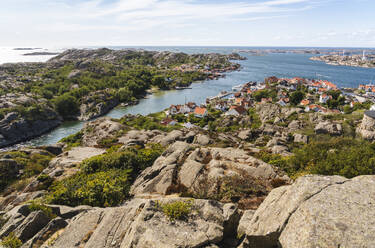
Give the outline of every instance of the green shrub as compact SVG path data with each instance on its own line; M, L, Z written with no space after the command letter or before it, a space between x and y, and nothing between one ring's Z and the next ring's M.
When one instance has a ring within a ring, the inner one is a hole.
M23 167L23 173L21 178L16 177L17 175L12 172L11 168L6 166L7 165L0 166L0 191L2 191L8 186L12 184L15 180L20 179L19 182L24 181L22 182L27 182L26 178L27 179L36 175L40 174L48 165L53 156L50 154L46 155L42 155L37 153L29 155L24 152L17 151L15 152L7 152L3 154L9 156L19 164Z
M101 147L105 148L109 148L117 144L118 140L117 138L105 138L98 141L98 145Z
M185 220L189 217L188 216L192 211L193 204L193 200L190 200L186 201L177 201L170 203L163 204L162 203L161 208L164 214L168 217L170 221L181 220Z
M249 115L251 119L251 128L254 129L258 129L262 124L261 120L259 116L254 108L250 108L248 111Z
M286 157L284 157L279 154L275 154L263 150L258 153L254 154L255 157L267 163L275 166L280 168L284 170L287 169L288 165L287 166L288 161Z
M128 149L124 151L107 153L87 159L81 165L82 170L86 173L93 173L98 171L102 171L110 169L132 169L132 174L136 176L140 171L152 165L155 160L162 154L164 150L161 145L157 144L151 144L148 148L140 149Z
M111 170L98 172L92 174L80 173L74 175L59 182L52 186L52 190L47 197L47 202L54 204L68 205L71 206L87 205L101 207L107 207L116 206L128 198L131 182L129 179L129 170L124 170L115 169Z
M28 207L30 211L30 212L41 211L50 219L54 219L56 216L57 215L53 214L52 208L45 205L34 202L32 202Z
M69 118L75 115L79 110L79 104L75 97L74 97L69 94L63 94L65 95L58 96L54 101L56 111L63 117L65 118Z
M52 184L54 180L49 175L45 174L40 174L37 179L37 180L42 184L38 186L38 190L47 190Z
M371 175L375 174L375 146L369 142L362 140L346 137L340 137L336 138L329 138L326 140L314 141L309 144L294 150L294 155L287 159L287 162L282 165L283 169L292 177L296 177L300 175L309 174L334 175L340 175L348 178L352 178L361 175Z
M304 97L304 93L301 91L296 91L292 93L289 98L290 98L290 101L292 105L297 105L302 101Z
M81 131L80 131L76 133L64 138L59 141L65 143L70 147L76 147L81 145L83 136L83 132Z
M10 218L6 218L3 213L2 215L1 213L0 218L0 229L6 224L9 219Z
M128 198L130 186L140 171L153 164L157 157L161 155L164 149L159 144L155 144L143 149L128 149L124 151L114 151L90 158L81 163L81 172L54 184L50 188L50 192L47 198L47 202L58 204L74 206L83 205L87 205L103 207L116 206Z
M18 237L17 238L13 232L7 236L2 239L1 244L4 248L18 248L22 246L22 242Z

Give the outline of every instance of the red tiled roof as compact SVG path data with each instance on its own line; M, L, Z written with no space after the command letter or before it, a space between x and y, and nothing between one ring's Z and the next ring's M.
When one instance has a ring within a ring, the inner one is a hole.
M231 106L230 110L234 109L234 110L240 114L245 114L246 113L246 109L242 106Z
M204 115L206 113L207 109L206 108L196 107L194 111L194 113L200 115Z

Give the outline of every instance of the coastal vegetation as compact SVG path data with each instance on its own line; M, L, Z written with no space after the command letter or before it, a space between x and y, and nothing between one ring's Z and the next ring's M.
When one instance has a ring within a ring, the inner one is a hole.
M255 156L270 164L274 165L284 170L292 178L296 178L307 174L330 175L339 175L347 178L351 178L362 175L370 175L375 174L375 149L373 144L367 141L346 137L338 137L330 138L313 141L307 145L295 148L292 156L287 157L277 154L270 153L264 150L257 154Z
M56 204L60 204L72 206L85 205L104 207L116 206L128 198L130 187L132 183L140 172L146 168L152 165L155 160L160 156L164 149L159 144L151 144L146 148L137 148L127 149L123 151L113 149L109 149L107 153L87 159L80 164L81 171L76 174L61 181L56 182L50 187L50 191L46 198L48 203Z
M190 55L182 53L123 50L118 51L107 49L85 50L76 50L72 49L65 52L45 63L17 64L11 64L0 67L3 82L0 87L0 122L3 118L8 126L10 121L7 117L11 117L32 130L24 139L15 134L10 136L7 132L1 132L5 139L0 142L0 146L4 146L39 135L57 126L64 120L89 120L104 114L120 104L127 105L136 104L138 100L144 97L151 88L165 90L188 86L196 81L219 78L224 72L238 69L240 65L230 62L231 59L244 59L237 54L226 55L214 54L196 54ZM19 132L19 125L13 125L12 133ZM36 122L43 127L36 130L33 126ZM39 121L46 121L44 124Z

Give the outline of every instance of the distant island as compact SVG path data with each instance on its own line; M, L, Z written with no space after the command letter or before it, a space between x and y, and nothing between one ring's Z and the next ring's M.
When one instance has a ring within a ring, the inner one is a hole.
M22 55L25 56L36 56L51 55L58 55L61 53L51 52L33 52L31 53L26 53Z
M13 50L23 51L32 50L37 50L42 48L14 48Z
M282 48L263 48L245 49L241 49L235 52L252 54L253 55L260 55L276 53L287 54L287 53L296 54L304 54L327 55L357 55L361 57L362 59L363 48L344 48L346 49L340 48L284 48L280 47ZM375 54L375 50L373 49L366 49L367 54Z
M321 61L331 65L352 66L356 67L375 68L375 55L369 55L365 56L361 55L352 55L348 56L342 55L322 55L324 56L320 56L309 58L312 60L317 61Z

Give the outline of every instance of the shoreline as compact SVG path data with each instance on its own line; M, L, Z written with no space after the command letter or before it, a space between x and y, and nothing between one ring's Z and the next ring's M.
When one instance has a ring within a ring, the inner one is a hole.
M216 77L211 77L209 76L215 73L208 73L206 79L202 80L198 80L191 82L188 86L184 87L167 89L157 89L155 92L153 89L149 89L149 92L147 91L135 101L127 103L120 103L99 115L93 117L87 120L79 120L78 118L74 120L64 121L44 132L38 135L34 135L34 136L23 139L21 141L13 142L10 145L0 146L0 152L18 149L21 147L27 147L34 146L31 144L25 144L25 143L41 137L51 132L65 123L70 122L79 122L85 124L94 121L99 118L105 116L113 110L119 107L126 107L135 106L143 99L147 99L147 96L152 95L158 92L163 92L174 91L176 90L181 91L187 89L192 89L190 86L195 83L202 82L207 82L218 79L225 76L226 74L231 72L240 71L242 66L237 63L233 63L233 69L222 70L220 75L216 75ZM45 145L40 145L43 146ZM41 146L36 146L39 147Z
M310 58L310 60L315 61L319 61L324 63L328 65L337 66L346 66L350 67L367 68L375 68L375 57L374 55L370 55L366 57L363 57L359 55L344 56L338 55L324 55L322 56L314 56Z

